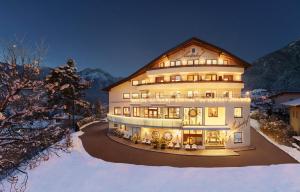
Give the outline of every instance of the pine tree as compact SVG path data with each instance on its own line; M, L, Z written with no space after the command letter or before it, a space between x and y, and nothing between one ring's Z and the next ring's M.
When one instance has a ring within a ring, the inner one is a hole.
M48 101L50 106L55 106L62 109L69 114L73 114L73 124L74 122L74 116L75 114L84 116L89 111L90 107L90 103L83 99L83 91L89 87L89 82L83 79L78 75L74 60L69 59L66 64L53 69L50 74L46 78L46 86L48 93Z

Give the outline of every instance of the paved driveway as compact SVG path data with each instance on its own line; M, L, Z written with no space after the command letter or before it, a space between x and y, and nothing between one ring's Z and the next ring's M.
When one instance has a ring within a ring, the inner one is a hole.
M122 163L126 163L142 165L163 166L186 167L236 167L241 166L264 165L291 163L296 163L298 162L281 150L269 142L252 128L251 129L251 144L257 148L253 150L237 152L241 155L239 156L213 157L201 156L189 156L177 155L162 153L140 150L142 149L137 149L118 143L110 139L106 134L108 124L96 123L91 125L90 125L83 129L84 134L80 136L80 138L86 151L92 156L106 161Z

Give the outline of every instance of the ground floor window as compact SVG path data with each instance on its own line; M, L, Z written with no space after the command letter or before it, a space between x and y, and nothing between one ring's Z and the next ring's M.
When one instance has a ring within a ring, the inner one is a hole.
M216 107L212 107L208 108L208 117L218 117L218 108Z
M242 143L242 132L235 132L234 135L234 143Z

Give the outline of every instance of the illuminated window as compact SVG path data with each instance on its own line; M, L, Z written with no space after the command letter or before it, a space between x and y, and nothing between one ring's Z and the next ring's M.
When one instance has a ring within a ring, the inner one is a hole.
M187 63L189 65L193 65L193 60L188 60Z
M162 94L160 92L156 92L155 94L155 98L157 98L157 99L162 97Z
M121 107L114 107L114 114L117 115L121 115Z
M208 98L215 98L215 93L216 95L215 91L206 91L205 95L207 99Z
M175 64L176 66L180 66L181 65L181 61L179 60L177 60Z
M206 64L212 64L212 60L208 59L206 60Z
M143 98L148 98L148 93L142 93L141 96Z
M165 67L165 66L164 62L160 62L162 63L159 63L159 67L161 68Z
M224 64L229 64L228 60L224 60L223 63Z
M222 78L226 81L233 81L233 75L224 75L224 78Z
M212 62L212 64L217 64L218 63L216 59L213 59Z
M175 66L175 61L171 61L170 64L170 66Z
M181 81L181 76L179 75L174 75L170 77L171 82L180 81Z
M132 83L133 87L134 86L138 85L139 82L137 80L133 80Z
M123 99L130 99L130 94L128 93L123 93Z
M164 82L164 76L159 76L161 77L155 77L155 81L156 83L163 82Z
M194 81L194 75L187 75L187 81Z
M138 99L139 97L139 93L132 93L132 99Z
M130 108L128 107L123 107L123 115L126 116L130 116Z
M241 118L242 116L242 108L240 107L235 107L234 110L234 117L237 118Z
M175 119L179 118L180 116L180 108L175 107L172 107L168 108L168 118Z
M215 74L209 74L205 75L205 80L212 81L216 81L217 79L217 75Z
M140 108L138 107L133 107L133 116L136 117L140 117Z
M242 132L235 132L234 135L234 143L242 143Z
M199 60L194 60L194 64L197 65L199 64Z
M187 96L190 98L194 97L193 96L193 91L188 91Z
M232 98L232 91L224 91L223 93L223 97L228 98Z
M218 117L218 108L216 107L212 107L208 108L208 117Z

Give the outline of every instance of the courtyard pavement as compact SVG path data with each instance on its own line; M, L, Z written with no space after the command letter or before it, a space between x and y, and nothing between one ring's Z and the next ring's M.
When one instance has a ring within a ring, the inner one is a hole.
M185 167L238 167L243 166L266 165L278 164L295 163L298 162L280 149L268 141L251 127L251 144L257 149L244 151L239 151L239 156L202 156L180 155L156 152L154 151L147 151L131 147L120 143L113 140L107 136L107 131L108 123L95 123L88 126L81 130L85 133L80 136L85 150L92 156L107 161L111 162L135 164L139 165L162 166Z

